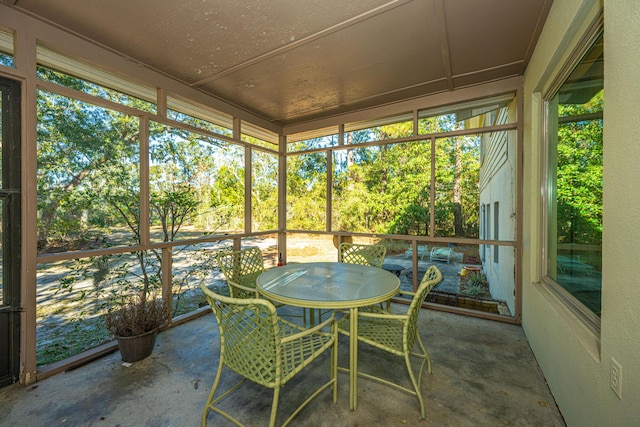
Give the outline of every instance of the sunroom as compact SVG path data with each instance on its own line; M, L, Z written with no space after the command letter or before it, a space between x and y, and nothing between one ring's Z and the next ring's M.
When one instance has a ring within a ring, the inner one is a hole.
M24 0L0 3L0 75L3 85L3 106L19 108L3 117L3 142L11 130L18 145L3 152L4 203L2 314L5 383L29 384L82 365L117 348L104 324L107 297L134 285L143 273L171 305L173 327L210 313L198 285L204 282L222 290L225 282L213 256L222 249L260 248L266 266L335 260L341 242L385 245L385 269L398 275L402 289L415 291L429 265L438 265L444 278L428 296L425 309L522 326L563 416L571 426L590 418L576 409L575 391L557 371L565 363L546 349L558 341L582 363L569 369L577 384L593 384L596 396L606 396L604 412L626 421L634 412L620 390L640 387L633 379L630 344L604 346L606 262L602 226L604 47L608 42L606 9L597 1L552 2L543 0L516 5L511 2L389 1L315 4L311 12L306 2L235 2L233 6L195 2L158 6ZM623 386L614 378L631 370ZM625 16L616 14L611 21L625 23ZM20 96L18 107L8 102Z

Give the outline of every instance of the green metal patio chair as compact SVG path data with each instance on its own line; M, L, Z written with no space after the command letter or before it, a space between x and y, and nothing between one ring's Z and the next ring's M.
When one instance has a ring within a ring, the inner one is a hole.
M339 248L339 255L338 253L339 262L372 266L378 268L382 268L386 253L386 247L380 244L372 245L348 243L342 243ZM361 310L366 311L376 311L378 306L371 307L362 307ZM390 299L386 304L387 312L390 308ZM379 304L380 309L384 309L384 303ZM320 313L321 318L324 313Z
M217 262L228 284L231 298L261 298L257 290L256 284L256 280L259 275L265 271L263 256L261 250L257 247L251 247L235 251L226 250L220 251L217 255ZM287 316L301 318L304 324L307 322L306 309L302 308L302 315L290 314L286 314ZM274 304L277 308L285 306L282 304Z
M262 253L260 249L256 247L249 247L249 248L233 251L226 250L220 251L217 255L217 261L219 266L229 285L230 292L230 296L236 298L258 298L259 296L256 287L256 279L264 270L264 263Z
M340 244L339 249L338 258L339 262L372 266L382 268L382 267L386 253L386 246L379 244L374 245L358 244L345 242Z
M248 380L274 390L269 426L275 425L281 388L304 368L330 349L330 365L329 380L316 389L281 425L286 426L311 400L328 387L333 388L333 402L337 403L337 325L334 316L312 328L304 329L279 317L273 304L265 299L243 299L227 297L214 293L201 283L201 288L216 317L219 329L220 343L220 357L218 369L202 415L201 426L206 426L207 416L210 410L217 412L237 425L242 425L238 420L219 407L218 403L235 391ZM215 398L216 392L220 383L221 375L225 366L243 377L240 381Z
M399 293L412 296L412 300L405 314L374 313L362 312L358 313L358 340L385 351L404 358L412 385L413 389L408 388L379 377L374 376L366 373L358 372L360 376L392 386L417 397L420 407L422 420L426 418L426 412L420 387L422 374L426 362L428 369L428 373L431 374L431 363L427 352L418 333L418 316L422 305L429 291L442 280L442 274L437 267L431 266L427 270L416 293L403 291ZM338 322L340 334L350 335L350 323L347 315ZM410 356L414 356L422 360L418 374L417 381L412 368ZM419 351L413 351L416 341L419 347Z

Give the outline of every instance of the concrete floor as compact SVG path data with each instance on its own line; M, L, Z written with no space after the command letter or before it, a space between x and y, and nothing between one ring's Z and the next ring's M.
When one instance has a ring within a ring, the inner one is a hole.
M323 392L292 421L291 426L405 426L409 425L444 426L565 426L564 422L551 395L521 328L512 325L424 309L420 317L421 335L432 360L433 374L423 376L422 386L428 418L421 421L417 401L413 396L360 378L358 409L349 411L348 375L340 373L338 403L332 404L330 391ZM159 334L153 355L128 367L123 365L117 352L79 368L48 378L30 386L14 385L0 389L0 426L197 426L217 368L219 346L215 318L209 314ZM236 394L237 398L226 401L226 408L248 426L267 426L272 392L254 384L247 384ZM286 418L294 406L306 398L305 385L327 375L328 361L322 360L308 368L282 390L278 424ZM380 373L407 385L408 381L403 359L380 352L360 344L359 370ZM339 364L345 367L348 362L348 340L341 336ZM210 412L208 426L228 426L227 420ZM227 369L223 378L227 385L236 377ZM394 304L394 311L406 308Z

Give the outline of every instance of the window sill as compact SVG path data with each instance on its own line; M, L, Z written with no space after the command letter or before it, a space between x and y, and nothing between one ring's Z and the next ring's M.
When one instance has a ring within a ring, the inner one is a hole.
M539 283L535 285L535 288L572 331L583 346L591 355L596 362L601 362L600 319L583 307L578 306L567 293L558 284L546 278Z

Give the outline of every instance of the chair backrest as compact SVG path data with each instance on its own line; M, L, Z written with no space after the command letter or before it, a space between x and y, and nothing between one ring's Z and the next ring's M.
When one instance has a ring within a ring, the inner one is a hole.
M406 343L409 349L412 349L417 335L418 316L422 305L431 289L439 283L442 279L442 273L437 267L432 265L427 270L423 277L419 286L407 311L409 318L404 327L408 329L405 332L407 339Z
M234 251L223 250L217 254L217 258L218 264L226 279L230 285L238 284L246 288L256 289L256 278L264 271L264 262L262 253L258 247L250 247L245 249ZM242 293L239 296L233 293L239 289L231 287L232 296L238 296L252 298L256 294Z
M280 337L277 312L274 305L266 299L256 299L232 298L217 294L207 288L204 283L200 286L217 320L220 337L220 357L225 365L239 374L259 384L273 388L280 380L277 375L276 365L281 363L280 344Z
M386 253L386 247L380 244L374 245L357 244L344 242L339 245L339 262L354 264L367 265L381 268L383 264Z

